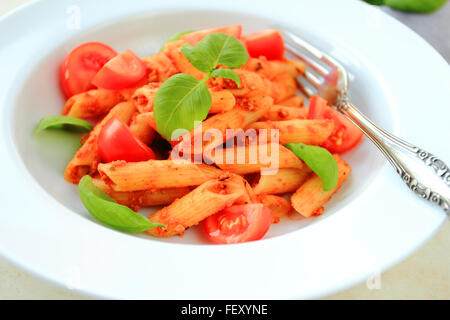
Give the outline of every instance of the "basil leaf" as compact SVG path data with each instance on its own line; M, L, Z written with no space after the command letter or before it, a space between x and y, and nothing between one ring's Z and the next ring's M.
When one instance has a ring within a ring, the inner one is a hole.
M445 4L446 0L384 0L385 4L393 8L398 10L414 12L423 13L430 13L435 11L442 7Z
M164 82L158 90L154 102L154 116L158 132L168 140L176 139L179 136L172 136L173 132L178 129L193 130L195 122L204 120L207 116L212 103L210 94L204 82L200 81L189 75L181 73L173 76Z
M164 225L150 222L147 218L133 211L127 207L119 204L100 189L98 188L92 183L92 179L89 175L85 175L80 181L78 189L81 200L88 211L92 215L102 223L112 228L123 231L132 232L142 232L155 227L165 227Z
M319 176L322 181L322 186L324 191L328 191L335 188L338 182L338 168L335 160L329 151L324 148L316 146L307 145L300 143L296 144L294 143L290 143L285 146L293 151L295 155L304 161L311 169L314 172Z
M208 73L215 69L214 61L209 58L202 50L198 50L197 47L187 44L187 45L182 46L181 51L186 58L190 61L193 66L199 70Z
M48 129L66 129L70 131L83 132L88 132L92 130L92 125L88 122L84 120L78 118L65 116L47 116L40 120L39 124L36 127L34 131L37 133L43 130Z
M362 0L370 4L379 6L384 5L384 0Z
M430 13L435 11L442 7L446 0L364 0L364 1L373 5L386 5L391 7L397 10L414 12L423 13Z
M194 32L194 30L189 30L187 31L179 32L170 37L164 44L166 44L166 43L178 40L180 40L181 36ZM163 49L163 48L161 48L161 52ZM162 46L164 47L164 45Z
M230 69L218 68L220 69L215 69L211 74L212 77L219 77L233 80L236 84L238 88L241 86L241 82L239 77L238 74L231 69Z
M215 33L207 36L197 43L198 44L194 47L187 45L183 46L182 51L194 66L198 69L205 72L212 72L217 65L224 65L230 68L239 68L247 62L248 58L248 54L246 49L240 41L232 36L221 33Z

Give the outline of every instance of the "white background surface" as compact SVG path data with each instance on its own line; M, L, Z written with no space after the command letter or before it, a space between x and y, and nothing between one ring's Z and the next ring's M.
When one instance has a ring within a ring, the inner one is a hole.
M448 221L436 236L412 256L400 264L381 275L380 282L375 278L369 286L373 290L369 290L365 283L329 298L382 298L386 299L417 298L437 298L450 299L449 278L449 271L450 259L448 255L450 247L450 229ZM7 262L0 259L0 299L56 299L79 298L83 297L73 293L66 288L58 288L19 270ZM439 50L444 57L449 58L448 43L449 37L442 37L448 30L448 25L443 24L444 18L450 18L450 6L448 3L442 11L430 16L405 15L401 13L393 13L397 18L405 19L409 26L422 33L425 38ZM0 2L0 14L4 13L29 0L9 0ZM442 21L440 29L438 21Z

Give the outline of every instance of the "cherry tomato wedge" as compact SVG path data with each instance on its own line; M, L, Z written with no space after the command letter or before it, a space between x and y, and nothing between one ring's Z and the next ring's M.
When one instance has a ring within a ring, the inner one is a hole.
M203 220L202 225L204 231L209 240L215 243L222 244L238 243L257 240L261 239L267 232L271 224L273 219L271 210L261 204L246 204L244 205L236 205L225 209Z
M94 77L101 68L111 59L117 55L117 52L105 44L98 42L87 42L73 49L64 59L60 67L60 80L61 86L66 96L70 97L74 95L88 90L94 88L91 82Z
M278 30L265 30L256 32L243 36L242 39L247 49L250 56L256 58L264 56L269 60L278 60L284 57L285 48L283 38Z
M100 132L98 139L98 149L101 159L106 162L110 162L118 160L124 160L130 162L134 162L145 161L155 159L155 155L152 150L133 134L131 130L122 121L115 117L113 117L109 120L108 120Z
M327 106L327 101L317 95L310 97L308 119L330 119L334 121L335 127L330 137L321 145L332 153L343 153L355 147L361 139L363 135L362 131L352 123L341 115L335 110Z
M227 26L218 28L202 30L194 32L181 36L180 39L187 41L190 44L195 46L196 44L206 36L210 34L217 33L223 33L234 37L238 39L240 39L242 32L242 26L240 25L233 25L231 26Z
M146 76L147 70L145 63L134 53L130 50L126 50L109 61L101 68L92 80L92 84L100 88L114 90L119 90L131 87L136 84Z

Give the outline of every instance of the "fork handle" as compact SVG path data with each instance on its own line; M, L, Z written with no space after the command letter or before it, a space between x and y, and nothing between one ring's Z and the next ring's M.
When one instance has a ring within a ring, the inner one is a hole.
M441 160L432 154L397 137L377 126L346 99L342 99L340 103L337 105L337 109L362 130L378 148L390 162L402 179L413 192L420 197L438 205L442 208L450 219L450 168Z

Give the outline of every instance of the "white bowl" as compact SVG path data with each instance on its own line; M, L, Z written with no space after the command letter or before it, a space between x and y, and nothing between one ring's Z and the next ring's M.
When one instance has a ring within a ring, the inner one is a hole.
M1 175L0 253L35 274L93 296L117 298L308 298L326 295L361 281L403 259L434 233L445 219L444 214L410 192L368 139L355 150L343 156L353 168L351 177L327 205L324 216L297 221L285 220L271 228L264 240L245 244L222 246L208 245L198 227L186 232L185 236L162 240L143 235L121 233L102 226L87 213L79 198L76 187L64 181L62 172L78 146L78 137L69 133L50 131L36 136L32 132L39 119L47 115L60 113L64 100L58 85L58 65L69 50L84 41L102 41L120 51L130 48L143 57L158 51L166 38L179 31L242 23L245 33L270 27L276 23L287 25L341 61L351 74L350 97L368 116L383 127L445 159L450 159L449 136L450 75L448 64L420 37L382 12L359 1L276 1L235 1L217 2L198 0L184 1L92 1L48 0L33 3L0 20L2 71L0 75L1 129L0 147Z

